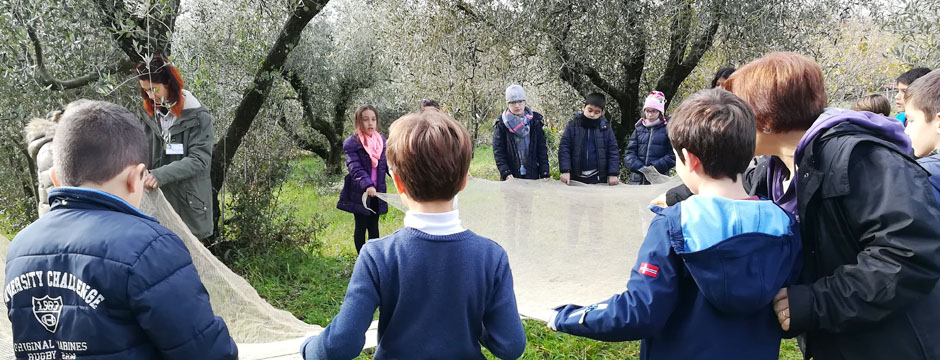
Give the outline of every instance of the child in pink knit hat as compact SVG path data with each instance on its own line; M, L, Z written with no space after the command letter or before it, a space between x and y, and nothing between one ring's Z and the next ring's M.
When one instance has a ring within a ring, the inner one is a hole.
M651 166L655 168L657 172L668 175L670 169L675 166L675 157L668 136L666 127L667 119L665 113L666 98L662 92L654 91L649 94L644 103L643 117L636 124L635 130L631 136L624 157L624 165L632 172L627 184L640 185L646 185L651 184L640 171L643 168Z

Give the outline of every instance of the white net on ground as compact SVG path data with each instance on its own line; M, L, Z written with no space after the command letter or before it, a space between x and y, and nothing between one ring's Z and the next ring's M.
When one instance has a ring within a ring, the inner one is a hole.
M513 272L515 291L521 315L544 320L551 307L566 303L589 304L623 291L649 223L653 216L647 207L650 201L678 183L679 180L652 173L651 181L666 183L647 186L565 185L558 181L516 180L497 182L475 179L459 194L458 205L464 227L496 241L507 251ZM218 261L190 232L159 191L146 195L141 209L158 219L162 224L179 235L191 252L194 263L210 295L214 311L225 320L232 335L238 343L241 359L296 359L300 343L306 335L322 332L321 327L304 323L285 311L274 308L259 296L249 283ZM6 315L0 317L0 358L12 358L12 332ZM404 211L400 198L395 194L378 194L394 207ZM0 254L5 262L9 241L0 237ZM375 345L374 325L367 337L367 348ZM395 229L384 229L385 234Z
M256 290L243 278L233 272L220 261L191 234L185 224L168 203L160 191L151 191L141 204L142 211L158 219L161 224L180 236L192 255L193 261L206 288L209 292L213 310L224 319L233 338L239 343L264 343L281 341L303 336L320 328L300 321L287 311L276 309L259 296Z
M572 303L585 305L599 301L624 290L639 249L653 215L649 208L650 201L679 183L679 179L661 176L655 180L666 183L644 186L622 185L615 186L578 184L569 187L558 181L514 180L499 182L475 179L458 195L458 206L463 226L498 243L507 251L514 279L515 292L520 313L528 317L545 320L551 308L563 304ZM405 209L397 194L378 195L400 210Z

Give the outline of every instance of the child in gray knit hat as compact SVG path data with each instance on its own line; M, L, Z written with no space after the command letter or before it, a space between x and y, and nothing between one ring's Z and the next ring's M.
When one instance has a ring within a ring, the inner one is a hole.
M522 85L512 85L507 87L505 93L507 108L494 123L493 146L494 158L499 171L501 180L514 179L542 179L550 177L550 171L543 127L543 115L533 111L526 105L526 95Z

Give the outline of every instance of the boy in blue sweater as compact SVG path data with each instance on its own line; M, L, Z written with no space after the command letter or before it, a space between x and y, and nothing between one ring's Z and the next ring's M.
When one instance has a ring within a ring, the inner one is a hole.
M605 301L585 307L569 305L558 308L547 324L554 330L605 341L643 340L640 359L777 359L782 333L771 305L777 287L786 285L797 273L801 247L798 225L792 217L771 202L749 197L740 184L742 175L754 153L756 129L752 111L741 99L722 89L708 89L694 94L679 107L668 127L669 137L677 158L677 173L696 195L683 202L667 209L656 208L657 215L651 223L625 291Z
M408 114L392 123L387 144L387 159L397 191L408 208L403 228L386 237L366 243L359 254L340 312L320 335L306 340L300 349L304 359L352 359L359 355L365 343L365 333L372 321L375 310L379 308L378 344L374 359L483 359L481 344L501 359L516 359L523 353L526 340L514 297L512 276L506 253L498 244L461 227L458 212L454 207L454 198L466 185L473 148L469 134L462 125L443 113L426 111L419 114Z
M936 191L940 193L940 149L940 109L940 70L935 70L914 81L906 90L905 101L907 124L905 131L911 138L915 156L919 157L918 162L931 174L929 179Z
M59 122L53 142L54 163L51 177L56 187L49 193L50 212L18 233L11 244L7 256L4 298L12 325L15 356L20 359L237 359L237 349L222 319L213 315L209 298L185 245L176 235L137 209L142 199L148 154L143 124L129 111L118 105L96 101L80 100L68 105Z

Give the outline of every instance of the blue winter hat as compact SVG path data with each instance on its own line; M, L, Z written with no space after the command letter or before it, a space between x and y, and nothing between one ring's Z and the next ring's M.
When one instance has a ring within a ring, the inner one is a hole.
M520 85L514 85L507 87L505 94L507 104L508 103L518 101L526 101L526 96L523 87Z

